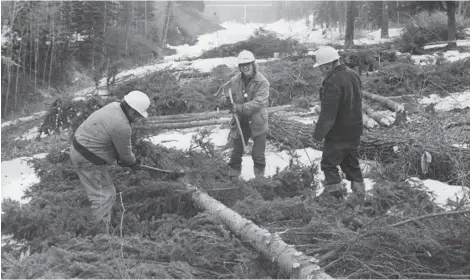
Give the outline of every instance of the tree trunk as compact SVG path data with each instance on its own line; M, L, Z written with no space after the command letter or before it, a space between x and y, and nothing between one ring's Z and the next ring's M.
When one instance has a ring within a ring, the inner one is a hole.
M172 5L171 1L167 1L165 13L165 19L163 32L162 41L162 50L166 49L165 48L168 31L171 14L171 5Z
M350 48L354 46L354 30L355 10L355 2L350 0L347 4L347 22L345 38L345 42L344 49L346 49Z
M389 19L388 12L388 5L387 1L383 1L382 4L382 8L381 27L381 38L389 38L389 28L388 23Z
M182 122L191 120L192 121L208 119L222 117L230 117L230 112L227 110L222 110L220 111L209 112L197 113L191 113L174 115L162 116L155 116L146 118L144 122L161 122L178 121ZM295 108L291 105L283 105L285 106L268 107L268 113L283 111L287 111Z
M332 277L324 272L316 263L319 261L298 251L292 246L290 246L283 241L278 234L271 234L269 231L258 226L251 221L244 218L236 212L227 207L207 194L196 190L192 195L192 200L196 206L208 212L217 218L235 234L241 237L241 239L248 242L262 254L266 258L274 262L287 274L292 278L297 279L331 279Z
M448 43L447 47L450 48L455 48L457 47L456 38L456 1L446 1L447 5L448 28Z
M404 111L404 105L396 102L385 97L375 94L366 91L362 91L363 96L369 99L380 103L384 105L388 108L395 112L400 112Z

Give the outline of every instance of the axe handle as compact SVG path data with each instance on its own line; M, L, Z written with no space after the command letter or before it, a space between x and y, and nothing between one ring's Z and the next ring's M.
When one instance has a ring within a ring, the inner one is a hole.
M232 113L232 115L235 119L239 133L240 133L242 143L244 151L245 153L246 151L246 144L244 138L244 137L239 120L237 115L235 114L237 113ZM234 102L232 94L231 89L231 88L228 89L230 99L233 106Z
M142 165L141 163L140 167L151 170L164 173L174 173L174 171L166 170L153 167L145 165Z

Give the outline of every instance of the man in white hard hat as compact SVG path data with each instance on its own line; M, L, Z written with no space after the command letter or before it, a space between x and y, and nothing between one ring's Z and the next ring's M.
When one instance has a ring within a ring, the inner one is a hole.
M254 173L256 177L264 177L266 163L265 158L266 136L269 129L268 122L268 115L267 111L269 95L269 82L262 74L257 71L255 62L255 58L252 52L243 49L238 56L238 65L240 73L231 78L227 86L230 87L233 95L234 103L231 107L231 112L237 113L245 142L246 144L251 137L253 139L252 156L254 164ZM233 141L233 148L229 164L229 174L230 180L237 180L241 173L242 158L244 151L240 135L238 133L235 120L231 120L232 127L230 135L235 135ZM230 104L230 99L226 90L221 101L224 104Z
M150 100L146 94L140 91L131 91L124 98L122 102L113 102L94 112L80 125L74 134L70 151L70 159L76 170L83 186L92 205L92 225L84 235L91 235L107 232L111 219L111 211L115 200L116 190L111 177L107 169L107 165L111 165L116 161L120 166L136 167L140 162L132 152L131 141L131 123L140 118L149 116L146 111L150 104Z
M353 200L361 204L364 200L365 190L362 174L358 158L358 149L363 131L362 106L362 83L357 73L339 62L340 56L334 48L328 46L319 49L316 53L316 62L314 67L318 67L325 77L320 90L321 112L313 136L316 141L320 142L324 140L321 168L325 176L325 187L324 192L342 199L345 193L337 167L340 166L346 177L350 181L353 192Z

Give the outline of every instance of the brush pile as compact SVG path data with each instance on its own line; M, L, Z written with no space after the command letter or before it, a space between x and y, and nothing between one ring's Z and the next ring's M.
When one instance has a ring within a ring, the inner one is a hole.
M255 30L253 35L249 39L233 44L225 44L210 50L204 52L199 58L208 58L237 56L243 50L248 50L252 52L257 59L266 59L274 57L276 53L280 57L291 56L293 55L298 56L305 55L308 51L306 47L301 44L296 40L291 38L282 39L277 36L275 32L270 31L260 28Z
M466 58L455 62L432 66L424 68L413 64L411 60L386 66L378 70L377 74L369 79L366 79L365 88L370 91L383 96L394 96L414 94L417 95L427 95L433 93L439 93L439 95L462 91L470 87L470 79L467 78L470 76L470 58Z
M118 191L117 200L113 209L112 234L85 238L81 236L89 222L89 205L82 187L68 160L67 151L52 151L48 157L33 162L41 181L24 195L32 200L24 206L6 199L2 204L2 235L10 234L24 244L7 244L2 247L2 277L11 278L224 278L287 278L278 268L236 237L214 217L195 208L184 183L180 180L172 181L162 175L116 167L110 169ZM465 214L436 217L394 226L399 220L442 211L431 200L430 195L420 187L413 187L407 183L380 182L366 199L366 206L362 212L352 212L344 202L316 196L314 191L319 186L314 178L315 168L296 165L294 160L286 170L270 178L254 180L236 185L239 189L232 192L213 192L209 190L234 185L226 181L227 176L221 156L200 151L181 152L142 141L136 147L144 163L168 169L196 169L198 176L194 182L205 182L199 186L229 207L273 233L278 232L284 240L309 256L316 256L329 274L335 277L378 278L401 277L429 278L441 274L465 275L470 273L465 266L470 260L469 215ZM30 255L19 260L20 253L28 250ZM459 203L460 210L468 208L465 201Z

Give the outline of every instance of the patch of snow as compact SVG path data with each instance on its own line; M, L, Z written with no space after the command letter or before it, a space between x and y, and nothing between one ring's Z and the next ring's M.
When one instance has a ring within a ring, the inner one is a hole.
M1 196L2 200L6 198L11 198L11 199L20 201L22 203L26 203L29 201L22 198L24 191L32 185L39 182L39 179L35 173L33 168L29 165L27 161L32 158L44 158L48 153L40 153L42 154L37 154L30 157L22 157L7 161L2 161L1 164Z
M379 29L375 31L365 34L364 38L355 39L354 41L355 45L370 45L380 43L390 42L392 40L396 37L400 36L402 32L402 28L390 28L389 31L389 38L381 38L381 30Z
M196 135L201 128L188 128L190 129L173 130L162 133L149 138L152 143L161 145L167 148L172 148L179 149L185 151L189 149L191 144L191 140L194 135ZM227 138L229 133L229 129L219 129L220 125L213 126L208 126L204 128L213 130L209 138L215 146L224 146L227 142Z
M16 119L11 121L7 121L2 123L1 126L2 129L13 124L18 123L22 123L26 122L31 121L39 117L41 117L47 114L47 111L40 111L29 116Z
M413 62L418 65L432 65L436 64L438 57L440 56L438 52L433 54L417 55L411 55L411 59L415 61ZM464 59L470 57L470 53L466 52L461 52L457 50L449 50L445 52L440 53L442 54L442 58L447 62L453 62Z
M441 48L448 46L447 45L447 43L441 43L437 44L427 45L422 48L426 49ZM462 47L470 46L470 40L466 39L468 40L456 40L457 46Z
M425 97L418 102L424 105L435 104L434 109L438 111L449 111L457 108L461 109L466 108L470 108L470 91L467 91L459 93L453 93L449 96L442 98L435 94L431 94L429 97Z
M16 141L21 140L32 140L36 138L39 132L39 127L34 127L29 130L21 135L15 138ZM41 138L44 138L48 136L44 134L43 134L42 133Z
M442 206L446 205L447 199L457 200L455 199L461 199L468 193L468 189L461 186L448 185L448 184L438 181L429 179L421 181L421 180L415 177L413 177L406 180L412 185L418 185L423 184L426 190L432 193L435 199L435 201L438 205Z
M470 53L465 52L461 53L457 50L450 50L445 52L444 51L443 55L446 60L450 62L453 62L464 59L468 57L470 57Z
M470 149L470 145L468 144L461 143L459 144L452 144L452 146L460 149Z
M211 33L202 35L198 37L198 42L193 46L186 45L178 46L170 46L170 48L176 50L177 54L165 57L165 61L167 61L189 57L196 57L201 55L205 51L219 46L223 44L233 44L248 39L256 29L263 26L263 24L255 23L244 24L233 22L225 22L220 25L226 29L224 29Z

